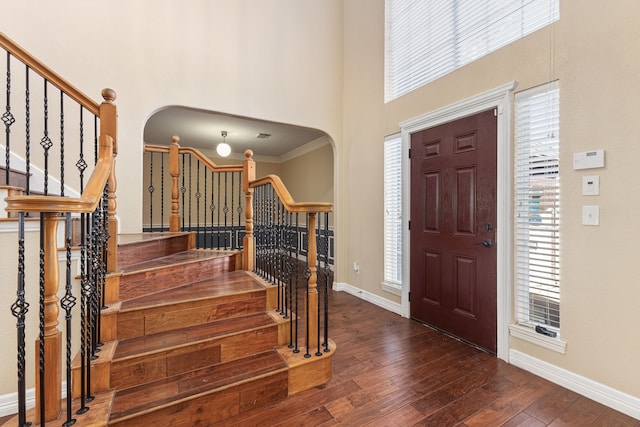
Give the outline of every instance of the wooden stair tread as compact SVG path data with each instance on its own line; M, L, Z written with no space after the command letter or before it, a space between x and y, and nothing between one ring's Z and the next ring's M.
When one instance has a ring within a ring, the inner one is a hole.
M217 258L223 258L238 253L235 251L224 251L197 249L192 249L158 258L126 266L119 269L119 272L127 274L163 268L170 266L182 264L186 264L199 261Z
M210 279L192 283L158 292L127 300L122 302L121 312L125 312L148 307L155 307L165 305L230 295L240 293L252 292L264 290L264 286L261 284L246 271L242 270L237 270L218 275Z
M110 421L112 421L138 413L180 402L199 395L213 392L271 374L286 372L287 366L277 352L273 350L218 365L205 368L139 386L117 391L113 404Z
M168 331L145 336L127 339L118 342L114 355L114 361L128 357L162 351L169 351L173 348L197 343L204 340L218 338L227 335L276 325L273 318L265 312L238 317L220 320L209 323L192 326L177 330Z
M119 247L123 247L129 245L134 245L139 243L178 237L186 236L190 234L189 232L145 232L141 233L134 233L118 234L117 238L117 242Z

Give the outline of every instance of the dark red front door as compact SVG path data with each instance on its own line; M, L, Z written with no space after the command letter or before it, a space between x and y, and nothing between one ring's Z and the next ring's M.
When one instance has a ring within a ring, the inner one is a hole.
M411 283L410 306L411 317L429 324L495 353L496 349L496 251L495 238L496 216L496 179L497 121L493 109L416 133L411 135Z

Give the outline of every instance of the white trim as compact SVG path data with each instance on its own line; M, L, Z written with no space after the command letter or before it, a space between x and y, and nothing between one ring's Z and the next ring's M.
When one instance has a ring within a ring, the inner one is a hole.
M497 221L496 232L497 254L497 357L509 362L509 332L512 292L510 287L512 266L511 251L512 242L511 173L511 147L512 93L518 83L514 81L485 92L400 123L403 141L403 152L407 152L410 147L410 134L493 108L498 109L497 126ZM409 264L410 242L410 234L407 227L403 227L403 277L406 284L403 288L401 314L408 318L410 308L408 297L410 286L410 268ZM410 216L410 162L407 156L403 156L403 223L408 223Z
M0 395L0 416L2 417L17 414L18 412L18 396L17 392ZM30 388L26 390L26 410L35 407L35 388ZM63 400L66 397L67 388L66 385L66 381L63 381L61 391Z
M383 281L381 284L381 289L386 292L399 296L403 295L402 294L402 286L399 284L387 282Z
M284 154L279 157L280 162L285 162L309 153L321 148L326 145L330 144L329 138L323 135L323 136L316 139L302 146L296 148Z
M326 145L330 144L330 138L326 135L324 135L302 146L296 148L280 156L253 155L253 160L257 162L262 162L280 164L314 151L323 147ZM198 149L204 154L214 160L216 159L220 159L220 157L215 150L207 149ZM232 153L224 159L229 159L241 161L245 160L245 155L242 153Z
M374 294L356 287L347 283L337 282L333 282L333 291L344 291L357 297L394 313L401 315L401 305L393 302L387 299Z
M514 365L593 400L630 416L640 420L640 398L632 396L595 381L538 359L518 351L510 349L510 363Z
M564 355L566 351L567 342L562 340L558 337L554 338L536 333L533 328L531 328L517 324L511 324L509 327L510 335L553 351Z

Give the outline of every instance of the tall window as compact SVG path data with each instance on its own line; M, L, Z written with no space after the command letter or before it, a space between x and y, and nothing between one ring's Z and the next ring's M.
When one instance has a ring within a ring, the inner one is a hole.
M559 198L559 94L558 81L518 93L515 97L515 194L516 308L517 322L532 326L541 324L556 328L560 328L560 266L559 262L560 240L559 229L560 221Z
M385 87L385 102L390 101L531 33L559 19L559 0L386 0Z
M385 139L384 148L384 280L383 285L387 285L387 289L400 288L402 281L402 216L401 171L402 149L401 137L399 134Z

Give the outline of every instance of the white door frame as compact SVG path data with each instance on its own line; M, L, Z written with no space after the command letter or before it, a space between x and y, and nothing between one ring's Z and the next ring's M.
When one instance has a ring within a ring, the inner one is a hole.
M511 131L513 91L518 83L514 81L466 99L400 123L403 153L408 153L411 134L487 110L493 108L497 109L497 222L496 229L497 263L497 357L509 362L509 326L511 318L512 294L510 283L512 275L512 218L511 193L512 189L511 178ZM404 277L401 297L402 315L407 318L410 314L409 296L410 286L410 233L407 227L403 227L402 268ZM404 183L402 193L403 223L407 225L410 218L410 181L411 173L409 156L403 155L402 162L402 182Z

